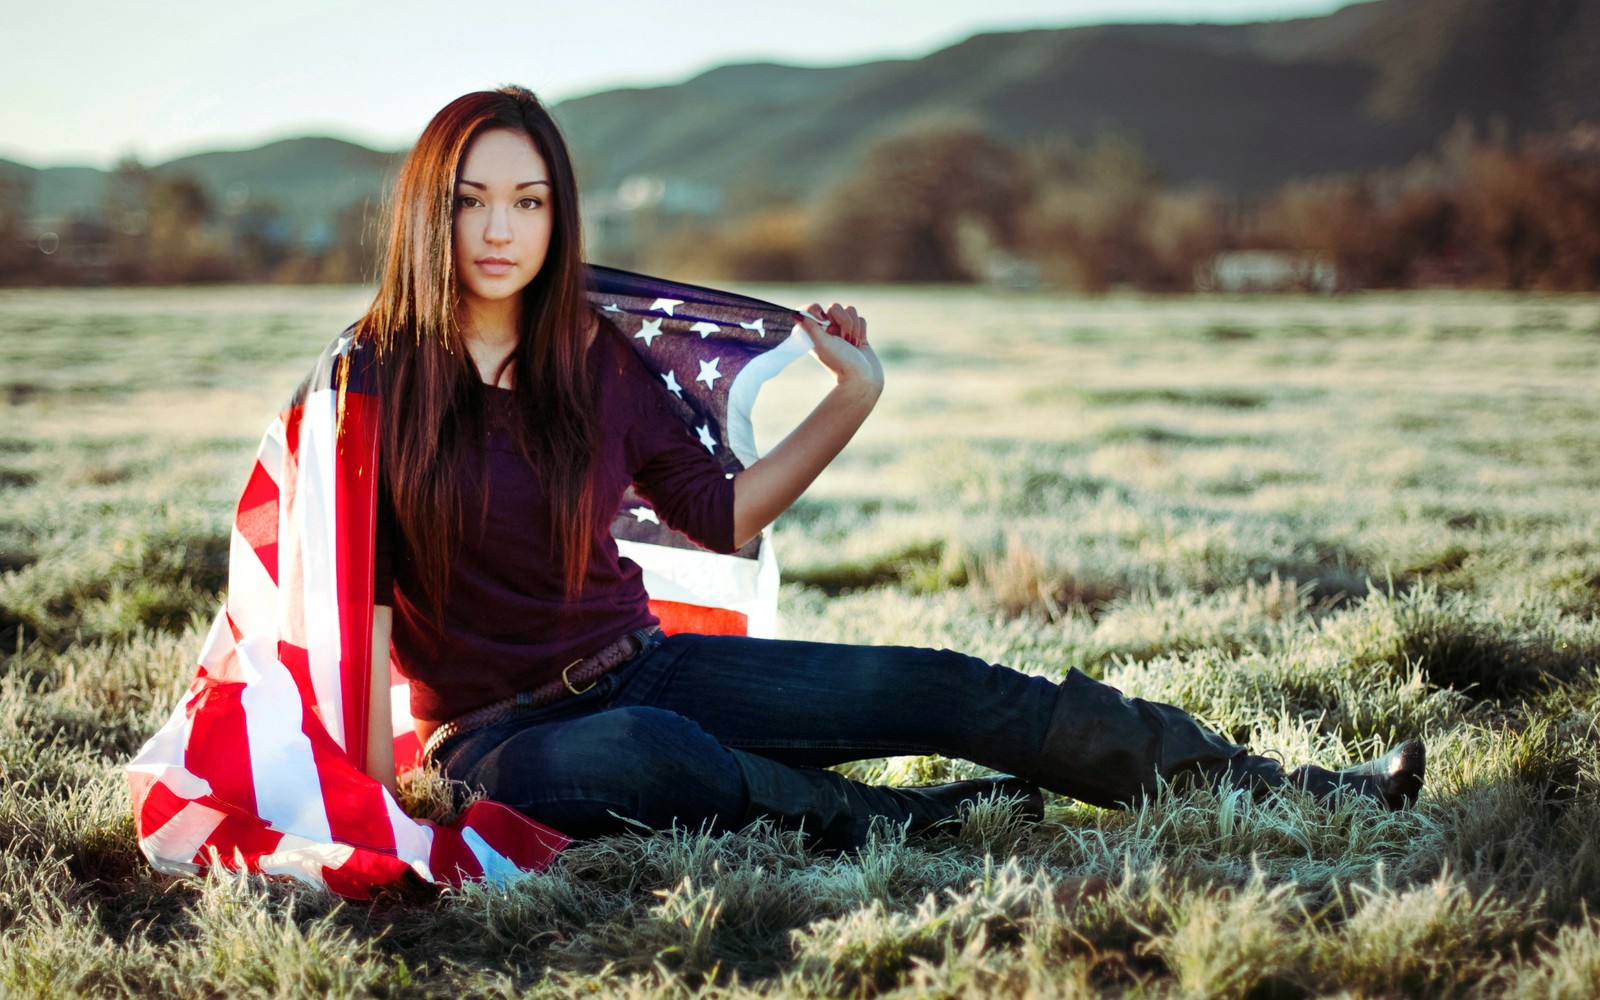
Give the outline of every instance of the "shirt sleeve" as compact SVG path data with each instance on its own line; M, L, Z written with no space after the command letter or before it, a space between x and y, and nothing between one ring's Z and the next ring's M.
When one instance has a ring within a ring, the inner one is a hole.
M638 492L649 501L666 523L707 548L720 553L734 553L734 483L708 449L687 428L668 402L664 387L627 348L628 361L623 364L626 391L635 404L633 425L628 433L629 471Z

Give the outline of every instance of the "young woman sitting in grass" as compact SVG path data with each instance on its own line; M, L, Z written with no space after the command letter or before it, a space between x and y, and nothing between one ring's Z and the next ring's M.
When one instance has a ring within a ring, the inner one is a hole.
M1378 760L1339 772L1308 765L1291 771L1205 730L1179 708L1127 697L1075 670L1058 683L949 651L657 632L638 567L620 555L608 525L630 483L675 527L714 551L734 551L786 510L843 448L873 409L885 382L863 316L841 303L797 315L837 383L806 419L770 453L731 478L670 413L662 381L645 370L616 327L587 303L574 171L556 124L528 90L469 93L438 112L409 156L397 186L381 288L354 336L377 353L382 420L373 671L375 688L387 690L391 640L428 756L445 774L568 834L588 838L637 825L735 828L759 818L802 829L821 847L860 846L875 818L921 830L957 816L963 804L989 794L1020 796L1031 815L1042 816L1041 788L1108 808L1139 802L1166 780L1266 792L1289 786L1325 798L1342 790L1396 808L1413 801L1423 783L1424 747L1412 739ZM943 754L1014 776L918 788L865 785L825 768L847 761L900 754ZM375 698L367 771L394 789L386 699Z

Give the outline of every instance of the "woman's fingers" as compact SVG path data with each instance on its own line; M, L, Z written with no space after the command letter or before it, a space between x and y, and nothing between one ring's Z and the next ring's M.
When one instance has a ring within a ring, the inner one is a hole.
M820 333L826 330L831 322L828 314L819 303L812 303L802 312L796 315L801 318L802 324L813 334Z
M810 321L817 328L811 331L815 334L824 332L837 336L856 347L861 347L867 342L866 321L853 306L847 306L836 302L824 310L820 303L812 303L801 316Z
M862 320L854 307L842 305L836 302L828 309L828 315L835 325L835 332L853 346L859 347L862 341Z

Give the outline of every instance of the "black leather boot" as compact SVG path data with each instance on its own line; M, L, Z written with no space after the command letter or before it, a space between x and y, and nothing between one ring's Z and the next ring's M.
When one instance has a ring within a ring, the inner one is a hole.
M1377 760L1336 771L1308 764L1287 775L1277 761L1254 754L1200 727L1191 716L1172 705L1125 697L1117 690L1073 669L1061 684L1058 699L1036 764L1024 776L1052 790L1093 804L1110 807L1134 806L1153 793L1162 779L1175 783L1196 782L1214 788L1244 788L1259 796L1287 784L1305 789L1324 801L1341 791L1375 798L1392 810L1414 803L1424 780L1425 752L1421 740L1408 740Z
M923 787L870 786L825 769L789 766L752 753L734 750L735 759L744 775L747 801L740 825L764 817L787 829L804 829L811 844L821 849L848 850L865 846L873 819L881 817L916 833L958 818L963 804L991 795L1023 796L1023 813L1033 819L1043 819L1043 798L1038 789L1017 778L984 778Z
M1423 785L1426 759L1425 747L1421 739L1410 739L1400 744L1384 755L1374 760L1335 772L1315 765L1307 765L1297 769L1288 776L1289 783L1305 790L1325 801L1342 792L1376 798L1388 809L1397 810L1414 804Z
M1120 691L1073 669L1061 683L1055 708L1035 765L1024 777L1060 794L1105 807L1135 806L1154 793L1161 779L1178 783L1189 781L1215 786L1247 788L1258 794L1283 784L1286 778L1278 762L1255 755L1198 725L1191 716L1172 705L1123 696Z

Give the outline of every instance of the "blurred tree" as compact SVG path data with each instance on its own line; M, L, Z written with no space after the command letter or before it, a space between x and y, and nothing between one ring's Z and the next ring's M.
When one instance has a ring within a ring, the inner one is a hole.
M147 280L151 269L149 250L149 204L152 181L150 173L136 157L129 155L119 160L107 178L101 201L101 213L110 230L112 248L111 277L113 281L135 283Z
M381 226L379 204L365 199L347 206L338 213L334 223L331 242L324 253L319 281L346 283L370 282L377 277L377 251Z
M1335 176L1289 183L1269 198L1262 212L1262 233L1270 249L1321 254L1337 266L1341 284L1365 287L1375 283L1383 268L1374 258L1374 252L1386 239L1383 216L1370 177Z
M1388 173L1332 177L1289 183L1271 195L1262 208L1258 241L1274 248L1322 251L1338 263L1343 283L1359 287L1478 284L1509 289L1593 290L1600 286L1600 132L1577 128L1567 135L1538 137L1515 149L1499 136L1480 141L1470 123L1460 122L1441 141L1438 153Z
M149 190L149 244L153 279L162 282L183 282L231 277L229 264L204 230L211 208L206 192L195 177L181 174L159 178Z
M749 214L724 234L718 249L724 261L722 269L731 279L743 280L799 281L807 277L807 247L808 215L791 204Z
M181 174L165 177L156 183L150 193L151 229L153 240L171 240L202 225L210 210L209 199L198 181L190 175Z
M380 205L368 198L351 203L340 210L319 238L300 240L288 245L269 276L272 281L283 283L363 283L375 281L377 274L377 257L382 226Z
M714 227L703 224L686 225L652 244L642 255L639 264L644 271L659 271L694 280L800 281L809 277L811 214L795 204L783 204L750 213Z
M1502 148L1484 147L1474 152L1459 197L1463 238L1482 255L1484 283L1511 289L1541 288L1590 291L1600 287L1600 162L1564 158L1559 149L1548 146L1515 153Z
M275 201L250 201L233 209L224 222L229 244L229 254L237 276L246 280L256 281L269 279L291 252L289 225Z
M1133 273L1133 281L1140 289L1169 292L1191 291L1194 285L1196 269L1233 245L1234 240L1227 223L1227 206L1219 194L1205 189L1183 192L1161 191L1151 198L1142 214L1140 233L1144 254L1141 264Z
M1445 191L1415 187L1401 193L1386 214L1387 235L1374 250L1374 283L1386 287L1413 287L1419 284L1460 284L1466 272L1460 237L1460 212L1457 200Z
M1161 220L1148 218L1162 186L1157 172L1136 144L1120 136L1106 135L1086 152L1061 139L1032 146L1022 156L1031 177L1032 202L1022 214L1021 246L1042 265L1045 277L1053 283L1086 290L1102 290L1117 284L1166 287L1176 281L1186 285L1189 266L1176 278L1150 253L1148 221L1164 229L1159 237L1173 251L1190 241L1173 230L1181 213L1176 202L1164 206Z
M33 203L31 177L0 173L0 283L11 283L22 279L40 254L25 225Z
M985 261L971 260L962 252L963 230L979 226L994 246L1006 247L1015 240L1016 218L1027 197L1026 180L1013 150L970 126L937 126L884 140L868 151L860 168L824 197L810 230L807 268L815 277L864 281L967 281L981 276Z

